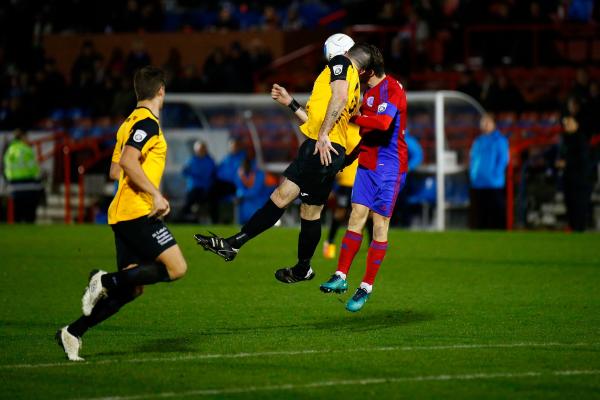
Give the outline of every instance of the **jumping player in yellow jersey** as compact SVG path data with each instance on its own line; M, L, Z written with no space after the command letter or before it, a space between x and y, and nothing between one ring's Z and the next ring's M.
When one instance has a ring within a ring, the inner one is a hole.
M273 193L264 206L256 212L242 228L240 232L226 239L215 236L195 235L198 244L229 261L234 259L242 245L274 225L279 220L287 206L299 196L302 202L300 209L301 227L298 242L298 261L294 267L278 269L275 274L276 279L285 283L293 283L311 279L315 276L310 264L311 259L320 240L321 232L320 214L331 190L336 174L343 166L347 141L348 122L358 106L360 95L359 75L371 61L371 55L369 47L363 44L355 44L345 53L333 57L315 81L311 96L305 110L294 100L283 87L274 84L271 93L272 98L281 104L290 107L302 123L300 129L308 138L300 147L297 157L284 172L285 179Z
M137 71L134 77L134 86L138 102L137 107L121 126L117 135L117 144L112 161L119 164L119 184L117 192L109 208L109 221L115 237L116 257L118 272L110 273L96 270L92 272L82 300L83 316L57 332L56 338L70 360L75 361L83 360L79 355L82 337L88 329L100 323L116 313L120 308L140 295L144 285L173 281L185 276L187 264L172 234L159 218L168 214L170 209L169 203L160 193L159 188L166 162L167 144L159 123L158 115L162 107L165 95L165 78L163 70L148 66Z

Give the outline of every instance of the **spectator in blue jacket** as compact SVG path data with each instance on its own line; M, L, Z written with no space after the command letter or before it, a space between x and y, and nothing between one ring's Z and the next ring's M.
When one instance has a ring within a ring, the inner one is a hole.
M240 141L236 139L232 139L229 143L229 152L218 165L217 172L217 179L226 183L234 184L237 178L238 170L246 157L246 153L243 148Z
M220 222L219 219L220 203L227 202L231 203L235 197L237 188L236 183L238 175L238 171L243 162L246 157L246 152L243 147L241 142L237 139L231 139L229 143L229 153L222 160L219 164L216 171L216 179L212 190L210 194L211 214L214 223Z
M186 200L181 213L181 218L190 221L195 219L192 214L192 206L209 202L209 194L213 186L215 178L216 168L215 162L209 154L206 143L202 141L196 141L194 144L194 153L184 167L182 173L186 179L187 183L187 189Z
M470 191L470 224L472 229L506 229L505 174L509 159L509 141L496 127L495 121L491 115L487 114L482 117L480 124L482 135L476 138L471 148L470 155L470 166L469 173L471 190Z
M408 130L405 130L405 141L407 145L408 155L408 167L409 173L414 170L422 163L423 159L423 151L421 146L417 138L411 135Z
M236 196L238 200L238 223L245 224L250 218L264 203L270 195L273 189L268 187L265 183L265 174L257 167L255 162L249 158L245 158L242 164L238 169L236 176Z

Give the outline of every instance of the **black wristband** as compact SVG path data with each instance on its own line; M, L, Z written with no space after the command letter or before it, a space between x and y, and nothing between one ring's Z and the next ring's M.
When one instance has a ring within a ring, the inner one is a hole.
M299 103L294 99L292 99L291 103L287 106L294 112L295 112L301 107Z

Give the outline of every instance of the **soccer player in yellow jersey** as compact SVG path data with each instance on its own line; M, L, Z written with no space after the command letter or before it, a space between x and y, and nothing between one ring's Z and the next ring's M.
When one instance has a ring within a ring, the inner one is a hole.
M158 116L163 104L165 93L165 76L163 70L148 66L137 71L134 77L134 86L138 102L137 107L120 127L113 160L119 167L119 184L117 192L109 208L108 219L115 236L116 258L118 272L110 273L96 270L92 272L82 300L83 316L57 332L57 341L63 348L69 360L78 361L83 359L79 356L82 337L88 329L111 317L125 304L133 300L142 293L143 286L163 282L169 282L183 277L187 269L187 264L172 234L159 218L168 214L170 209L169 203L160 193L159 188L166 162L167 144L159 123Z
M227 261L233 260L242 245L272 226L279 220L287 206L299 196L302 202L300 209L301 227L298 242L298 261L294 267L278 269L274 275L280 282L291 283L312 279L315 275L309 263L320 241L321 231L320 214L330 192L336 175L343 165L347 143L347 134L349 119L354 113L358 106L360 95L359 75L371 61L371 55L369 47L363 44L356 44L344 54L333 57L315 81L311 96L305 110L294 100L283 87L275 84L271 92L272 98L281 104L290 107L302 123L300 129L308 137L300 147L297 157L284 172L285 179L275 190L264 206L256 212L242 228L240 232L226 239L215 236L195 235L198 244L222 257Z

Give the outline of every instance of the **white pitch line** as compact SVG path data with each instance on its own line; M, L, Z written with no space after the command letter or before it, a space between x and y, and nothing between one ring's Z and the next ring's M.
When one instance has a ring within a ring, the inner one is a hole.
M211 354L192 354L173 357L153 357L134 359L108 359L95 361L81 362L70 362L27 364L20 364L0 365L0 370L7 369L25 369L82 366L88 366L121 363L171 362L216 359L228 359L258 357L279 356L292 356L318 354L353 353L360 352L424 351L447 350L483 349L506 348L537 347L590 347L599 346L600 343L565 343L555 342L539 343L524 342L520 343L488 344L463 344L447 345L425 346L395 346L364 348L332 349L280 351L254 352Z
M215 389L202 389L179 392L171 392L153 393L125 396L115 396L78 399L79 400L138 400L143 399L185 397L196 396L208 396L236 394L264 391L279 391L301 389L319 388L335 386L353 386L413 382L444 381L460 381L494 379L509 378L526 378L546 376L563 376L596 375L600 374L600 370L561 370L557 371L533 371L518 373L506 372L451 375L416 376L377 378L369 378L349 380L336 380L316 382L304 384L292 384L257 386Z

